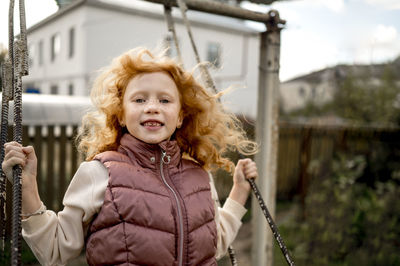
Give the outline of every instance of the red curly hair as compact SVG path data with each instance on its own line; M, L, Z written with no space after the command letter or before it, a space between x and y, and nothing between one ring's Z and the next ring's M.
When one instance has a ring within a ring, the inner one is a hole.
M218 100L221 94L214 95L207 91L194 77L193 72L186 71L174 60L163 55L155 56L148 50L144 48L138 48L129 51L114 59L109 67L104 68L95 81L91 93L91 98L96 110L85 115L82 121L83 129L77 139L79 143L78 149L86 154L86 160L90 160L99 153L109 150L116 150L120 143L120 138L127 131L118 124L123 115L122 102L125 90L130 80L140 74L155 72L164 72L170 75L175 82L179 92L183 117L182 127L176 130L175 137L183 154L195 160L204 168L208 170L219 167L232 172L235 166L225 155L228 150L236 150L247 155L256 153L257 149L256 143L247 139L246 135L235 115L225 111L222 104Z

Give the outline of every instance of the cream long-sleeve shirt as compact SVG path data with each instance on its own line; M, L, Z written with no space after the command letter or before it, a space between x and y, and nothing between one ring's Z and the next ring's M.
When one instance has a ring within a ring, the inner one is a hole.
M106 188L108 184L108 171L102 163L98 161L89 161L81 164L73 178L67 190L63 200L64 209L58 213L48 210L43 214L38 216L33 216L22 221L22 235L34 253L41 265L66 265L68 261L78 256L81 252L84 246L84 240L91 222L95 215L99 212L103 202ZM217 259L221 257L225 254L228 247L234 240L241 225L241 219L247 210L240 204L233 200L228 198L223 207L219 208L217 202L218 196L211 176L210 178L212 197L215 202L215 219L217 227Z

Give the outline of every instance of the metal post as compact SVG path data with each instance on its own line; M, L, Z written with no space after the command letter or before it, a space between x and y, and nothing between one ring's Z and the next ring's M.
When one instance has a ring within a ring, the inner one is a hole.
M256 139L260 146L260 150L255 159L258 167L260 178L257 179L261 194L264 196L266 204L272 216L275 217L275 207L276 185L278 143L279 97L279 76L280 42L280 32L284 23L279 17L279 13L272 9L269 13L271 20L266 24L267 28L266 32L261 33L260 47L259 76L258 108L256 130ZM271 232L260 208L253 207L252 210L253 215L252 220L253 224L252 241L252 261L251 265L258 266L273 265L273 236ZM252 206L258 206L257 199L253 198L252 202Z

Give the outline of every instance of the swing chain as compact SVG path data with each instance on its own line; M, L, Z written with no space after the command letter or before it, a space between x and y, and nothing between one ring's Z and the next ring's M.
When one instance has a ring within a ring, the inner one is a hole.
M183 20L186 27L187 31L196 60L199 65L203 80L205 83L207 88L211 88L214 93L217 94L218 92L216 88L215 84L208 70L207 66L203 63L201 62L197 47L192 33L190 24L188 19L186 15L186 10L187 12L188 8L184 0L177 0L177 3L182 15Z
M10 58L7 58L1 67L2 67L2 100L1 133L1 149L0 162L4 161L5 152L3 147L7 140L8 120L8 116L9 110L8 103L11 98L12 100L12 88L13 84L12 71L12 66ZM0 223L1 227L0 235L1 241L1 250L4 255L5 248L6 222L6 177L1 167L0 180L0 215L1 219Z
M14 141L22 144L22 76L28 75L28 53L27 42L25 8L24 0L19 0L20 33L18 39L14 41L14 0L10 0L9 7L9 47L8 56L2 68L2 80L3 84L1 126L1 163L4 159L4 145L7 140L8 124L9 101L14 100L14 130L13 137ZM11 252L11 265L21 265L21 213L22 183L21 176L22 170L21 166L14 166L13 169L12 213ZM1 232L0 231L2 255L4 254L5 244L6 222L6 178L3 170L1 168L0 189L0 200Z
M168 31L172 33L172 35L174 42L175 47L178 57L179 63L182 68L184 68L183 61L183 59L181 53L177 36L172 15L172 10L171 6L165 5L164 6L164 11L167 23ZM168 48L171 49L171 47Z
M278 244L285 258L285 259L289 266L295 266L294 262L290 256L287 249L285 244L282 238L272 217L269 212L265 203L260 193L256 184L255 183L254 179L247 179L250 184L256 198L257 199L267 221Z

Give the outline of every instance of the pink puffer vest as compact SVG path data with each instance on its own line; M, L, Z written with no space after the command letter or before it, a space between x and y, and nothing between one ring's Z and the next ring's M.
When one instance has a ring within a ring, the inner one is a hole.
M126 133L122 138L118 151L110 151L99 154L95 158L103 163L109 171L110 177L102 208L90 226L86 243L86 255L88 263L94 265L217 265L215 258L217 236L216 225L214 219L214 206L210 191L209 176L198 164L189 160L181 159L180 149L175 141L168 141L155 145L146 144Z

